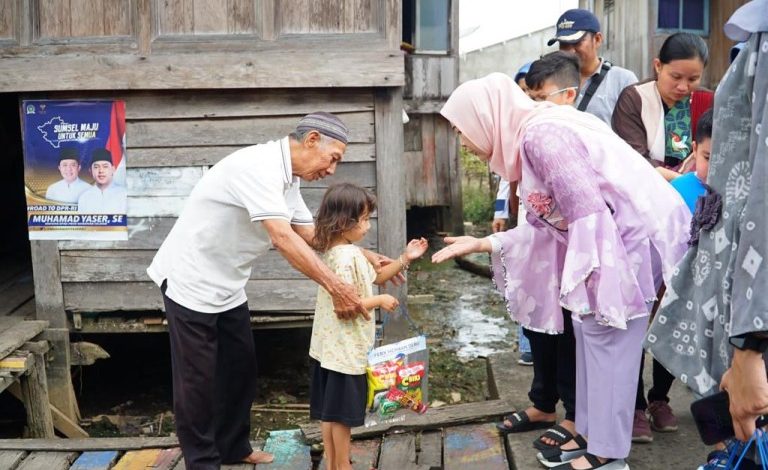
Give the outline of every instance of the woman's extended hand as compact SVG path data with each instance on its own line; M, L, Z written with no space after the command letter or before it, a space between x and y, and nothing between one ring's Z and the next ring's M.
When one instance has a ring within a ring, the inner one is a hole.
M469 236L461 236L459 237L446 237L444 240L448 246L435 253L432 257L432 263L438 263L460 256L472 253L483 252L491 252L492 247L490 241L485 238L481 239Z

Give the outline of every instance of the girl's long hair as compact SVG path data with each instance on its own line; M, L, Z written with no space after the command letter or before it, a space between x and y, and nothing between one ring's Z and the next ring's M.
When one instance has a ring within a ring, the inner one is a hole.
M371 215L376 210L376 197L366 189L350 183L339 183L330 186L324 195L317 213L315 224L315 233L313 243L315 249L322 252L327 250L333 241L344 232L353 229L358 223L360 218L366 214Z

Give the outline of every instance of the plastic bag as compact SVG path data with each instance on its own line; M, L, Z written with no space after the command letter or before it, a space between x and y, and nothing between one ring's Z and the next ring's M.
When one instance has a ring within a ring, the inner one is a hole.
M729 458L726 464L726 470L738 470L742 468L741 465L754 443L754 461L760 461L760 467L764 470L768 470L768 433L758 428L747 443L738 442L730 448L729 454Z
M429 355L425 336L421 335L395 343L375 348L369 352L367 372L368 390L367 410L365 426L372 426L377 424L402 421L406 420L409 414L426 412L428 400L428 377Z

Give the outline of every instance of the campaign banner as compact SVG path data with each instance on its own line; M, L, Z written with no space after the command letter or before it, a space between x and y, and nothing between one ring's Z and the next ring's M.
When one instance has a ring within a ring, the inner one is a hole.
M21 107L25 168L25 186L30 240L127 240L127 214L125 131L125 102L118 100L23 100Z

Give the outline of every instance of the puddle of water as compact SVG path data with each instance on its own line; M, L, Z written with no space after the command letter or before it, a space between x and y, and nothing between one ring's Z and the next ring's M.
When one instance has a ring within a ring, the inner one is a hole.
M464 359L473 359L480 356L485 356L509 348L509 330L506 325L509 321L503 317L495 317L487 315L480 310L469 305L463 297L459 299L458 307L451 312L448 322L456 331L456 337L445 345L451 349L455 349L458 357Z

